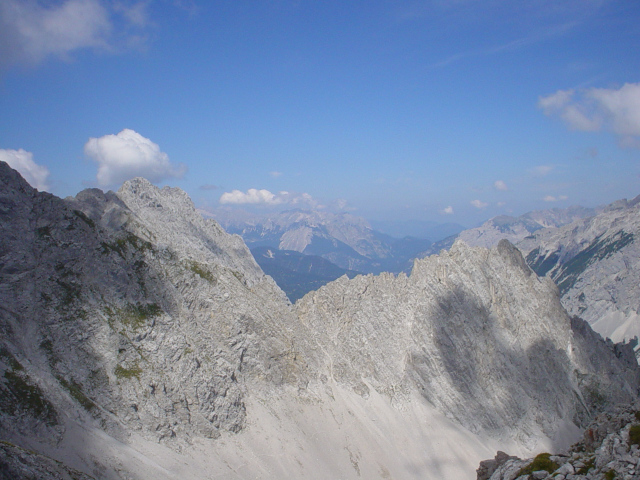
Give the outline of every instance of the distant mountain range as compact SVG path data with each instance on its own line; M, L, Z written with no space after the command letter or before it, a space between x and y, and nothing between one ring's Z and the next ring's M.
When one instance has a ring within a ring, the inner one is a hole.
M321 211L294 210L263 216L222 208L212 212L200 211L204 216L214 217L229 233L240 235L253 252L257 247L266 247L271 253L265 257L263 249L257 251L256 260L266 273L272 276L292 301L328 282L344 274L352 276L357 272L377 274L386 271L395 273L410 271L414 257L432 244L432 239L408 237L399 239L374 230L365 218L346 213L333 213ZM441 231L455 231L459 226L444 224ZM303 270L291 270L292 262L305 265ZM295 256L293 252L314 257L316 260ZM319 262L318 257L333 264L335 268L329 268L325 262ZM437 224L430 224L433 232L437 231ZM327 277L327 271L335 272Z
M517 217L503 215L491 218L478 227L464 230L434 243L418 256L422 258L437 253L442 250L447 250L452 246L456 239L460 239L471 246L493 247L502 239L506 239L513 243L516 243L540 229L551 227L559 227L580 219L595 215L599 210L577 206L572 206L564 209L558 209L540 210L529 212Z

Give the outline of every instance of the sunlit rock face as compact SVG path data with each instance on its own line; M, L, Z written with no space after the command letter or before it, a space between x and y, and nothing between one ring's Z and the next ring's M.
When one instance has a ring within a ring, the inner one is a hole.
M540 230L518 243L528 262L538 274L550 276L558 284L563 304L570 314L579 316L589 322L594 329L602 335L620 341L640 335L640 246L637 241L640 235L640 197L629 201L621 200L599 210L597 215L576 221L560 228Z
M607 404L631 400L638 389L638 370L628 346L604 343L580 320L571 320L560 305L553 281L535 276L514 246L504 241L492 250L457 244L447 253L417 261L411 274L344 277L311 293L292 306L270 277L264 275L239 236L228 235L214 221L201 219L187 195L179 189L159 188L140 178L126 182L117 193L87 190L67 200L33 190L16 172L0 162L0 440L13 444L0 452L15 452L45 471L48 457L61 461L67 471L79 470L94 478L121 479L207 478L213 474L226 478L470 478L479 461L499 448L522 455L576 438L579 427Z
M611 370L611 347L584 332L581 325L572 323L559 301L556 287L550 279L537 277L527 266L518 250L505 240L494 249L471 248L458 241L449 252L417 261L410 276L381 275L341 279L305 296L296 306L300 320L318 334L318 344L323 345L327 366L337 378L366 395L367 385L394 397L416 389L437 408L472 431L519 438L523 443L534 442L541 436L555 437L564 419L581 426L599 405L620 398L629 400L635 396L636 371L614 362L615 372ZM633 358L630 347L625 352Z

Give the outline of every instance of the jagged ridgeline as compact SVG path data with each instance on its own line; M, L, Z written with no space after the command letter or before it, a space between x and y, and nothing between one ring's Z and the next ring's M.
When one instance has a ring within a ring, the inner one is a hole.
M581 320L571 320L559 304L557 288L550 279L536 277L508 241L491 250L456 244L450 252L417 261L411 274L343 277L311 293L292 306L274 282L262 272L239 236L225 233L214 220L203 220L184 191L167 187L160 189L140 178L125 183L117 193L90 189L66 200L34 190L14 171L0 162L0 470L16 478L57 465L55 473L39 473L40 478L59 478L60 472L82 472L86 477L113 479L240 478L473 478L478 462L500 449L524 455L570 442L594 415L614 402L630 402L638 392L638 368L629 345L605 343Z

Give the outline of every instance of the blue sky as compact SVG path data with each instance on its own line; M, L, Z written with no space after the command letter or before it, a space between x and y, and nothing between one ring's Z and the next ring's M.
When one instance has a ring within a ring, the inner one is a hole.
M299 207L341 209L376 220L413 219L473 225L492 216L578 204L592 206L640 194L640 2L596 0L522 0L344 1L268 0L198 1L2 0L0 14L0 158L21 167L30 182L64 198L90 186L114 190L125 178L142 174L158 184L183 187L199 206L249 208L261 211Z

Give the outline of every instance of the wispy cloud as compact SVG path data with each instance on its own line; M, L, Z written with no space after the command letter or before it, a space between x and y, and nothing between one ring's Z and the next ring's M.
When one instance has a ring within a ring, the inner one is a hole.
M471 205L478 209L482 209L486 208L489 204L478 199L475 199L470 202Z
M512 52L544 41L552 38L564 35L580 23L574 21L569 22L542 29L528 35L510 41L505 43L484 48L474 49L454 54L444 59L429 66L432 69L444 67L465 59L479 57L496 55L505 52Z
M552 202L563 201L568 199L568 196L564 195L561 195L557 197L551 195L547 195L542 199L546 202Z
M546 116L559 116L570 129L582 131L608 131L618 136L622 146L640 146L640 83L627 83L619 88L592 88L576 90L560 90L553 94L539 98L538 105Z
M161 151L159 146L149 139L130 129L125 129L116 135L107 135L97 138L90 138L85 145L84 153L98 164L98 170L96 178L99 185L104 186L114 185L137 176L142 176L153 182L158 182L170 178L181 178L186 172L186 165L172 165L167 154Z
M149 1L131 2L103 2L99 0L66 0L55 2L42 2L35 0L3 0L0 4L0 67L5 68L11 64L20 63L35 65L49 57L55 57L65 60L70 59L73 52L84 49L90 49L114 52L122 47L139 46L143 37L139 32L149 24L147 9Z
M272 171L268 174L273 178L278 178L283 175L283 173L278 171Z

